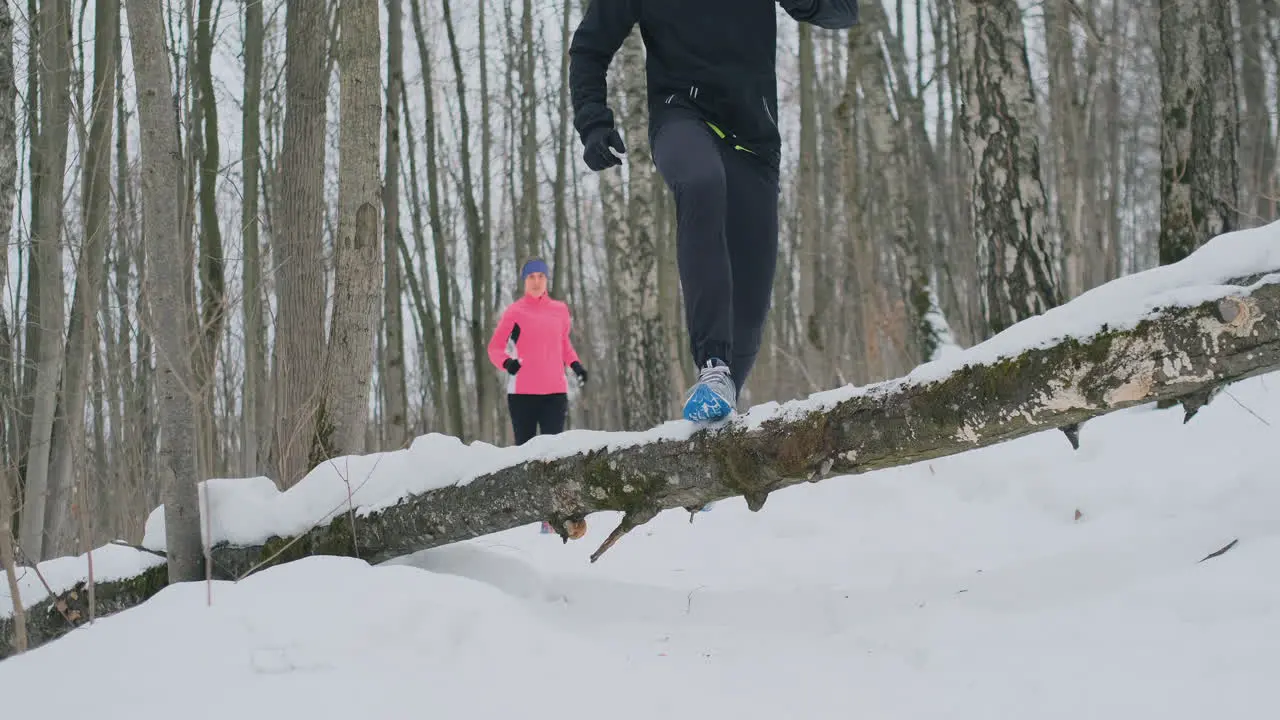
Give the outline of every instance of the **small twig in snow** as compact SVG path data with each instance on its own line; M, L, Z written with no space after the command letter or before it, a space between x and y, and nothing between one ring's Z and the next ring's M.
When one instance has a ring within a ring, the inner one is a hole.
M636 510L628 510L617 527L611 533L600 547L590 557L590 561L594 563L623 536L635 528L646 523L658 515L657 509L647 507Z
M1203 558L1197 562L1202 562L1222 555L1228 551L1238 543L1238 537L1225 546Z
M48 583L38 568L38 563L34 562L25 552L20 545L14 543L18 552L28 564L29 567L33 570L48 594L54 601L55 606L71 628L76 628L76 624L68 612L65 601L61 600Z
M1243 403L1231 393L1224 388L1223 392L1241 407L1265 425L1269 427L1272 425L1269 422Z
M211 488L207 481L203 484L205 488L204 497L205 506L204 510L205 526L204 557L207 603L207 607L212 607L212 570L213 566L212 557L211 502Z

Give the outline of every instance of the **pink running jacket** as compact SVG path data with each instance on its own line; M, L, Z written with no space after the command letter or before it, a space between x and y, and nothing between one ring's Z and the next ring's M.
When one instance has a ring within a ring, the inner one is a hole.
M520 360L521 366L516 376L508 376L507 388L508 394L554 394L568 392L565 368L579 359L569 338L572 323L568 305L544 295L538 297L524 296L506 308L488 344L488 357L494 365L505 373L502 364L509 356ZM512 350L508 353L508 341L512 341Z

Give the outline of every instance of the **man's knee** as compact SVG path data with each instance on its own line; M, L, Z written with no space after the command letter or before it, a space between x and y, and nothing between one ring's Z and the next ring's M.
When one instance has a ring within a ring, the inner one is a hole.
M680 121L662 129L655 143L654 152L656 164L660 173L673 192L695 199L714 197L724 198L727 189L725 169L717 147L705 128L694 121Z

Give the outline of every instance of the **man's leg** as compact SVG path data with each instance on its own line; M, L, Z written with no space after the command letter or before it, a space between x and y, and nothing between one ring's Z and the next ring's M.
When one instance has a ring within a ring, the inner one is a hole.
M732 271L733 305L733 332L731 370L738 392L742 392L758 355L770 306L777 260L779 227L778 210L779 187L777 173L760 158L744 151L726 153L724 161L727 195L727 217L726 236Z
M514 436L515 444L522 445L536 435L538 422L538 396L518 394L508 394L507 398Z
M674 195L677 220L677 258L691 351L695 363L700 367L712 356L731 363L733 331L732 277L725 230L726 198L726 176L718 140L703 121L693 118L677 118L667 121L656 133L653 150L655 166Z

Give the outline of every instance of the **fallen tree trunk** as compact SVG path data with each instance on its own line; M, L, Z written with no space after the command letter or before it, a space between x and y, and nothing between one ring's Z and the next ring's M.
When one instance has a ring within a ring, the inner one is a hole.
M1224 384L1280 369L1280 277L1251 289L1238 288L1195 306L1166 308L1127 328L1105 328L1085 340L1070 339L988 363L968 365L930 382L899 380L856 391L818 406L785 406L760 423L749 417L678 440L663 440L612 450L604 448L554 460L525 462L469 481L402 498L397 504L362 516L349 512L296 538L274 537L257 547L215 546L214 577L234 580L263 567L320 554L356 556L374 563L424 549L466 540L547 519L567 538L573 526L595 511L621 511L622 523L593 557L593 561L622 535L668 508L698 509L710 502L741 495L752 510L759 510L771 492L791 485L907 464L987 446L1153 401L1196 397L1188 412ZM99 616L143 601L163 586L162 575L98 584ZM33 644L66 631L71 624L51 609L66 593L32 608ZM0 619L0 638L8 638L8 619Z

